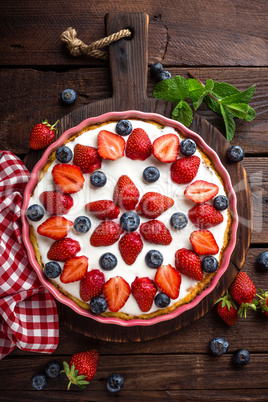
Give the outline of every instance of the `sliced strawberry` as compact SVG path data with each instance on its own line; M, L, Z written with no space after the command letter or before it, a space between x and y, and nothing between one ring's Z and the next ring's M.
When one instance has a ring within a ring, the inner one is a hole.
M73 200L71 196L66 194L63 194L58 191L44 191L40 196L39 198L42 203L49 214L54 215L60 215L67 214L70 209L72 208L73 204Z
M79 256L77 257L69 258L65 263L60 278L61 282L65 283L69 283L78 281L84 278L87 272L88 264L88 258L85 256Z
M203 273L201 269L201 262L199 256L194 252L183 248L176 251L175 256L175 266L178 271L183 274L191 278L199 281L203 279Z
M137 128L132 131L132 132L128 138L126 145L126 156L131 159L134 160L144 160L148 158L151 154L151 147L152 147L150 139L147 133L141 128Z
M94 297L100 295L102 292L103 286L105 282L105 278L103 273L99 270L98 269L94 269L88 272L87 272L85 277L81 280L80 285L80 296L83 301L87 302Z
M119 244L119 249L122 257L126 264L131 265L135 262L137 257L140 253L141 252L143 247L143 243L140 234L137 232L133 232L131 233L127 233L120 239Z
M200 163L200 158L194 155L195 156L186 157L177 159L171 166L171 180L179 184L186 184L192 181L195 177L198 171Z
M54 216L49 218L39 226L38 225L37 231L40 235L48 237L55 240L60 240L67 236L67 235L73 224L73 222L63 217L59 216Z
M110 220L115 219L117 218L120 212L119 208L115 205L113 201L107 200L101 200L92 202L86 204L85 208L88 212L92 213L95 217L101 220L110 219Z
M136 209L137 213L141 215L150 219L154 219L161 215L161 214L174 205L174 200L171 198L160 194L160 193L153 192L149 192L145 194L144 194L141 199Z
M160 221L156 220L152 220L141 224L140 228L140 232L144 239L150 243L167 245L171 243L172 242L172 238L170 232L166 226Z
M113 199L116 205L120 208L122 208L126 210L134 210L137 203L138 203L139 197L139 192L137 188L131 179L126 175L122 175L118 180L114 190Z
M105 130L101 130L98 135L98 152L100 156L104 159L116 160L124 156L125 144L125 140L120 136L111 132Z
M116 312L120 310L125 304L128 299L131 292L131 289L129 285L123 278L119 276L115 276L110 279L105 283L103 288L103 292L107 301L107 303L108 307L111 312Z
M209 230L199 230L191 233L190 237L190 241L193 247L195 252L200 255L213 255L218 253L219 252L219 248L213 235Z
M74 153L73 164L79 166L83 174L84 173L91 173L95 170L101 168L101 158L98 153L98 150L94 147L77 144L74 148Z
M181 273L169 264L167 265L163 265L158 268L154 280L157 286L167 295L172 299L176 299L179 295L181 282Z
M90 238L90 244L95 247L105 246L109 246L115 243L119 238L122 232L122 229L120 225L115 223L115 222L106 220L108 221L102 221L97 227L92 234Z
M167 163L174 162L177 158L179 150L179 139L177 135L173 134L165 134L158 138L153 142L152 150L153 154L156 158L162 162Z
M75 193L79 191L83 188L85 179L84 178L80 168L76 165L62 164L56 164L52 171L52 175L55 183L60 191L64 194L70 194Z
M150 310L152 306L157 289L153 281L147 277L140 278L136 277L136 279L132 282L131 286L131 290L133 295L137 302L141 311L146 312Z
M48 251L47 256L48 259L56 261L61 261L63 262L70 258L75 257L76 255L81 249L79 242L70 238L64 238L64 239L56 241L53 243Z
M223 221L223 217L222 213L218 211L212 206L208 204L203 204L199 205L196 205L196 206L189 210L188 215L190 220L193 224L201 229L207 229L211 227L215 226L219 224Z
M218 193L219 189L217 185L201 180L197 180L190 185L185 188L184 194L186 198L196 203L202 203L206 202L211 199Z

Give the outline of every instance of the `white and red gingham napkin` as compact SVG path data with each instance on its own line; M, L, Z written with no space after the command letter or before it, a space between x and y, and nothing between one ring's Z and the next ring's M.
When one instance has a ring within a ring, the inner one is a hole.
M6 151L0 151L0 360L17 346L22 350L46 353L51 353L57 348L59 335L57 306L53 297L41 284L35 272L29 262L22 240L21 219L20 221L23 191L31 175L23 164L13 153Z

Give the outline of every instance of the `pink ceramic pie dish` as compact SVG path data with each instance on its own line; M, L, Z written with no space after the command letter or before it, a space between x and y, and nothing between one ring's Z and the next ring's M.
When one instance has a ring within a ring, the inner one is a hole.
M236 243L236 235L238 224L238 218L236 206L236 196L234 192L229 174L221 162L216 152L209 147L199 135L190 130L180 123L157 114L153 113L146 113L134 110L120 112L109 112L97 117L88 118L76 126L71 128L63 133L58 140L48 147L41 158L32 171L30 179L25 189L22 210L22 235L30 263L36 272L40 281L52 294L58 301L73 309L78 314L95 320L104 324L114 324L126 327L133 326L150 326L168 320L170 320L197 306L202 300L214 290L221 277L226 271L229 265L230 259ZM221 265L219 269L208 287L191 302L180 307L165 315L161 315L147 320L141 319L124 320L114 317L105 317L94 315L88 311L81 308L77 304L62 293L47 280L42 270L35 257L35 253L29 237L29 225L26 217L26 213L31 196L38 181L38 173L45 165L50 154L72 136L78 133L85 127L112 120L131 119L136 119L154 121L164 125L178 129L185 137L193 139L199 147L211 160L223 180L224 184L229 200L229 207L232 218L232 222L230 230L230 240L223 254Z

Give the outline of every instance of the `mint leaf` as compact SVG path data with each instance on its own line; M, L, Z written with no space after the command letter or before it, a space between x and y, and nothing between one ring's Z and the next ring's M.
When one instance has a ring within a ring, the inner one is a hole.
M234 121L232 112L230 112L226 106L222 104L220 104L220 107L221 113L223 117L226 129L226 137L229 142L231 141L234 136L236 126Z
M214 86L214 82L211 79L206 81L206 85L204 86L196 80L194 79L190 79L188 80L189 96L193 103L194 108L196 111L201 104L202 104L204 97L208 95L212 90Z
M250 106L245 103L233 103L226 105L224 105L223 101L222 100L221 104L227 107L232 114L237 117L241 119L245 119L248 114L249 107Z
M238 89L231 85L223 82L221 83L217 82L214 82L214 87L212 93L217 99L221 100L227 96L228 96L239 93L241 92Z
M221 111L219 102L209 96L206 96L204 99L205 102L210 109L211 109L215 112L221 115Z
M158 82L155 86L153 90L153 96L158 99L163 99L174 103L178 103L181 100L183 100L187 98L189 94L188 85L187 86L187 81L184 77L178 76L176 76L169 80L165 80Z
M189 104L183 100L181 100L175 107L173 110L172 114L172 118L180 122L186 126L189 127L192 122L193 118L193 113L191 108Z
M249 106L248 113L245 119L245 121L251 121L256 117L256 113L254 109L253 108Z
M222 103L226 104L235 103L248 103L251 99L255 91L255 86L253 85L246 90L233 95L227 96L222 99Z

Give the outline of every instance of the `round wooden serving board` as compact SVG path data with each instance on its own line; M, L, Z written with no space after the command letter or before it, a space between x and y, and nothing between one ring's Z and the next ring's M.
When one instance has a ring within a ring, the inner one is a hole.
M91 337L103 340L123 342L147 340L159 337L184 327L203 316L213 306L215 302L229 287L244 263L245 256L249 246L252 230L252 213L251 196L244 168L240 163L236 164L229 163L226 157L226 150L230 145L220 132L205 120L196 115L190 128L201 136L211 148L217 152L230 175L237 197L237 206L239 218L239 224L237 236L237 243L228 268L226 272L220 279L215 289L194 308L185 312L174 319L150 326L123 327L116 325L99 323L94 320L79 315L65 305L58 302L59 320L72 329ZM172 105L168 102L146 97L147 85L148 53L147 45L148 33L148 15L144 13L125 14L114 13L106 15L106 33L109 35L124 28L130 28L133 34L130 40L122 39L109 46L109 53L111 76L113 87L113 97L86 105L73 111L60 120L58 126L60 135L69 128L77 125L82 121L89 117L97 116L110 111L139 110L145 112L151 112L158 113L167 117L171 116ZM40 158L43 152L32 151L26 156L25 163L30 170Z

